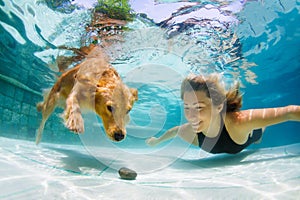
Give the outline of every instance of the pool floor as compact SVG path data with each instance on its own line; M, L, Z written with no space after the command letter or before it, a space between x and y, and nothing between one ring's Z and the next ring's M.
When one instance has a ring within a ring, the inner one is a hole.
M212 155L201 158L198 150L193 148L189 149L180 157L174 159L165 155L161 157L148 154L146 159L160 160L167 159L174 160L164 167L156 170L139 172L136 180L124 180L119 177L118 170L111 164L104 164L89 153L83 146L51 144L43 144L36 146L34 142L4 138L0 136L0 199L208 199L300 199L300 144L254 150L246 150L236 155ZM136 162L120 157L120 159L128 162ZM139 161L136 166L144 164ZM101 147L97 149L101 151Z

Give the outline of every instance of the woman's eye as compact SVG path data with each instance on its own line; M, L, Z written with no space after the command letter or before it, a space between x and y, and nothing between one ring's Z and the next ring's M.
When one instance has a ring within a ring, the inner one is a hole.
M112 106L108 105L107 108L107 110L111 112L112 113L114 109L113 108Z

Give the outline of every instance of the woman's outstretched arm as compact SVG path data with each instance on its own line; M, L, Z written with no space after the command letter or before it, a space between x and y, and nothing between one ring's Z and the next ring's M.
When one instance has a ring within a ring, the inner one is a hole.
M161 136L159 138L155 137L151 137L146 140L146 143L150 146L155 146L162 142L166 141L175 137L176 137L177 134L180 127L181 126L178 126L174 127L168 130Z
M165 132L160 138L152 137L146 140L146 143L150 146L154 146L162 142L166 141L175 137L178 136L185 141L196 146L198 146L198 139L197 135L193 130L191 126L188 123L184 124L183 125L174 127Z
M294 105L288 105L290 106L271 108L257 109L253 109L241 111L237 113L236 119L238 119L238 121L243 127L241 128L245 129L249 129L249 131L253 130L254 129L265 127L276 124L288 121L300 121L300 106Z

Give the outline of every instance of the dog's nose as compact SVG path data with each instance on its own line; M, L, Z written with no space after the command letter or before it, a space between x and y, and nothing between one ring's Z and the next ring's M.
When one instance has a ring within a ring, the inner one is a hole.
M114 135L114 139L117 141L119 141L123 140L125 136L124 135L122 132L115 132Z

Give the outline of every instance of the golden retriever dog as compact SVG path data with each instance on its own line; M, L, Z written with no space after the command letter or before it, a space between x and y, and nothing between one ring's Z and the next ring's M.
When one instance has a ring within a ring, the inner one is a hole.
M44 101L37 104L37 109L42 112L42 120L36 135L36 145L40 142L45 124L48 118L57 106L63 107L65 109L63 115L65 126L70 130L76 133L84 133L84 121L81 113L83 109L95 112L102 120L106 134L111 141L120 141L124 139L126 135L125 125L129 120L128 112L132 109L134 103L138 98L137 90L132 88L128 88L122 81L116 70L110 65L109 60L103 49L100 45L90 45L87 52L86 50L85 60L73 68L63 73L59 78L48 94L44 95Z

